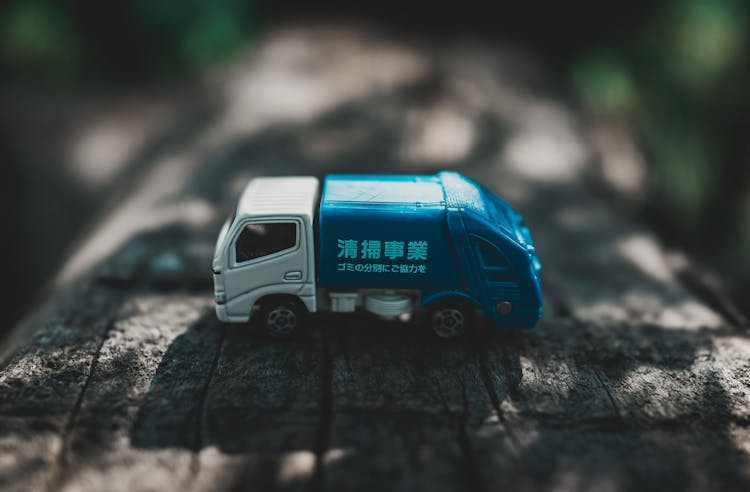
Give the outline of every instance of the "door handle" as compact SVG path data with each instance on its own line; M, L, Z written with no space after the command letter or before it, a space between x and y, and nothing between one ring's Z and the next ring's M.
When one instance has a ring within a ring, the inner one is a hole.
M287 281L291 281L300 280L302 279L302 272L300 271L289 271L284 274L283 279Z

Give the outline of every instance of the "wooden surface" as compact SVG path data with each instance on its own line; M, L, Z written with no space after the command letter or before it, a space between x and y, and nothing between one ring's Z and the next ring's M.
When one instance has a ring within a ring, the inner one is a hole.
M4 350L10 354L0 370L0 490L571 490L750 490L750 341L741 316L712 292L704 293L689 262L666 255L650 233L639 225L602 182L608 179L637 191L639 170L620 145L601 147L619 139L585 123L550 87L527 57L496 47L457 42L438 45L391 41L364 29L283 29L267 37L246 57L201 83L207 97L186 103L211 109L197 112L139 155L137 171L75 250L51 289L52 295L13 335ZM335 171L430 172L450 166L486 183L524 214L535 236L544 271L545 314L535 331L502 332L485 327L476 335L451 344L437 340L416 325L380 321L367 316L316 315L311 331L290 342L270 342L247 328L217 323L212 308L210 259L217 230L249 176L261 174L322 174ZM622 157L613 179L611 158Z

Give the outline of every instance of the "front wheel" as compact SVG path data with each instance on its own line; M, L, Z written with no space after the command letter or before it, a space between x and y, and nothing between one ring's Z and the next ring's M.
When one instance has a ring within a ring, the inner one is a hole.
M288 338L295 334L304 325L305 312L304 308L297 303L292 301L270 303L261 309L261 321L268 335L275 338Z
M474 308L470 303L458 301L445 301L438 304L430 309L430 321L433 332L439 337L445 339L451 339L459 337L469 330L473 323L474 315Z

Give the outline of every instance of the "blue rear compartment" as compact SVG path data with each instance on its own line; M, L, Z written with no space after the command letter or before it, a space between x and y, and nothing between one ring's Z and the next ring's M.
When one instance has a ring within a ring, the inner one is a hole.
M321 286L335 289L358 288L405 288L422 290L424 303L445 295L462 295L483 308L493 323L499 326L532 326L540 316L542 303L539 282L539 265L529 231L511 207L484 188L456 172L443 172L433 176L405 175L330 175L325 179L319 212L318 230L319 250L318 279ZM489 240L509 263L507 271L489 272L479 259L476 247L481 238ZM515 311L510 316L500 316L494 310L495 303L511 293Z

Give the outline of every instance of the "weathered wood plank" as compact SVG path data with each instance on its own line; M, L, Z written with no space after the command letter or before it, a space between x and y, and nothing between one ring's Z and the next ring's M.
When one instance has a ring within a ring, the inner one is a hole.
M56 481L67 463L66 458L71 436L89 379L96 365L101 347L113 320L121 297L119 293L106 290L97 290L88 294L47 324L44 329L6 363L0 375L0 431L2 446L0 453L0 486L6 490L44 489L50 483Z
M256 53L210 83L206 90L223 92L226 102L210 111L211 120L195 122L189 139L173 137L137 167L144 172L70 260L57 282L57 292L71 291L64 305L56 294L47 305L49 320L29 322L13 355L0 369L0 488L12 490L269 490L284 489L431 490L709 490L750 488L750 341L729 308L715 311L684 284L653 237L595 183L598 158L578 117L557 98L548 94L535 68L522 57L489 46L449 44L438 51L361 32L309 29L279 31L262 42ZM545 316L535 331L497 333L486 328L458 343L441 343L412 323L385 322L365 315L315 315L311 332L289 343L274 343L242 327L221 326L212 315L209 267L216 231L247 178L256 174L313 174L341 171L432 172L448 163L486 184L519 208L532 228L544 267Z

